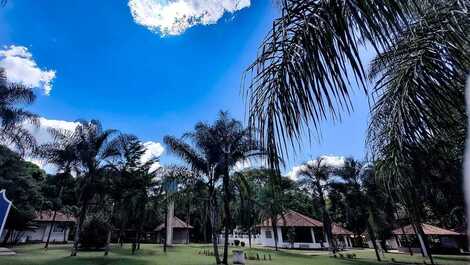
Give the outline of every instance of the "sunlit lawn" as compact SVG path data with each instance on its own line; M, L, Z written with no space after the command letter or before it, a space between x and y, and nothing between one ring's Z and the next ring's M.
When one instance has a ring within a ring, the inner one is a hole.
M0 257L0 265L40 265L44 264L57 265L72 265L76 264L91 265L121 265L136 265L140 264L171 265L205 265L214 264L214 258L198 253L205 249L210 250L209 246L196 245L184 246L180 246L172 248L165 254L160 246L147 244L143 244L140 252L132 257L130 250L130 246L127 245L122 248L114 247L109 256L104 257L102 252L80 252L78 257L69 257L70 246L53 246L48 251L44 251L41 245L33 245L23 246L13 249L17 252L17 256ZM283 251L275 252L271 250L266 250L257 249L253 250L248 250L250 256L254 256L258 253L261 260L249 260L247 264L272 265L295 265L316 264L320 265L361 264L377 264L374 258L374 254L372 250L353 250L346 253L355 253L357 258L353 260L334 258L329 257L325 252L315 251ZM470 257L460 256L436 256L437 264L468 264L470 261ZM422 263L423 259L417 255L411 257L407 255L399 254L386 254L385 261L381 264L387 264L391 263L391 258L403 262L418 262ZM270 253L272 260L267 260ZM263 260L266 254L266 261Z

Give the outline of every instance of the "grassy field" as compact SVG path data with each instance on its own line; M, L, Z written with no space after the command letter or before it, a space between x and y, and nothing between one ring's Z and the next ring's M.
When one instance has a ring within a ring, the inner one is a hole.
M204 249L211 249L207 246L196 245L186 246L181 246L172 248L165 254L160 246L152 245L142 245L142 250L132 257L129 246L122 248L115 247L108 257L104 257L102 252L80 252L78 257L69 257L70 246L52 246L48 251L44 251L41 245L29 245L20 247L13 249L17 252L17 256L4 256L0 257L0 265L58 265L114 265L207 265L214 264L214 258L199 253ZM375 261L373 251L369 250L353 250L346 253L355 253L357 258L352 260L329 257L327 253L319 251L283 251L275 252L271 250L253 249L255 250L248 250L248 255L255 256L257 252L262 260L259 261L255 260L251 260L246 264L253 265L305 265L309 264L328 265L337 265L346 264L350 265L361 264L379 264ZM458 265L469 264L470 257L460 256L436 256L437 263L441 264ZM417 262L422 263L423 259L419 256L411 256L400 254L386 254L385 260L382 264L390 264L393 257L396 261L407 262ZM271 254L272 260L263 260L265 254L267 259Z

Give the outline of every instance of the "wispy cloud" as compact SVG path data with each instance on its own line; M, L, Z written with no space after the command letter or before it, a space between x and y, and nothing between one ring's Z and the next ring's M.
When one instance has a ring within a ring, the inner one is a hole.
M129 6L133 17L136 22L154 32L164 35L179 35L191 27L199 24L204 25L214 24L223 16L225 12L233 13L242 9L250 6L250 0L129 0Z
M52 70L46 70L39 68L32 55L26 47L13 45L8 47L4 47L0 52L0 68L6 69L7 79L11 82L20 83L32 88L37 88L42 89L45 95L49 95L52 89L52 83L56 75L56 71Z

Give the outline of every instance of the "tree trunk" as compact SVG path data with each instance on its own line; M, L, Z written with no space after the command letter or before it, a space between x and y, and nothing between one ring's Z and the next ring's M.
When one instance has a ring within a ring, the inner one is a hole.
M277 215L276 217L272 215L271 218L271 226L273 230L274 241L275 245L275 251L278 251L278 241L277 224Z
M71 256L77 256L79 243L81 230L86 217L87 209L88 205L88 201L85 201L82 206L79 216L78 221L76 225L76 229L74 237L74 242L73 247L71 251Z
M224 233L224 248L223 259L222 263L227 265L228 263L228 249L229 241L228 243L229 236L229 232L231 223L230 202L229 178L228 171L224 174L223 180L224 192L224 228L225 228Z
M167 234L168 218L168 207L165 207L165 223L164 221L165 225L164 230L165 231L164 235L166 236L164 236L163 247L164 253L166 253L167 249Z
M107 235L106 245L105 250L104 256L108 256L109 250L110 252L111 244L111 239L112 233L112 229L109 229Z
M210 200L209 204L210 212L210 216L212 239L214 254L216 262L216 264L221 264L221 262L218 250L218 244L217 225L217 218L216 209L217 207L215 202L216 198L212 198L213 195L210 195ZM213 192L214 191L209 192L212 194Z
M367 230L369 235L369 239L370 239L374 248L375 253L377 260L377 261L381 262L381 260L377 244L375 234L372 227L370 223L368 221L367 226Z
M325 199L323 194L323 190L318 180L315 184L319 194L319 200L322 213L322 218L324 230L325 235L328 242L329 250L334 254L336 253L337 249L336 250L336 245L334 241L332 230L332 226L330 218L326 205Z
M53 231L55 223L57 212L57 210L54 210L52 221L51 227L48 233L47 239L44 247L46 249L48 249L49 244L52 231Z
M413 226L417 227L416 228L417 233L416 233L422 247L422 249L424 256L428 257L432 265L433 264L434 265L434 262L432 254L430 249L429 244L427 237L424 232L420 223L417 224Z

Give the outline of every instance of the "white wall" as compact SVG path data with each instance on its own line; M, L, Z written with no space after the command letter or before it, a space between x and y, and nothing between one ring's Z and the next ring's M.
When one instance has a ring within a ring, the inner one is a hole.
M46 242L48 235L49 231L52 227L51 223L47 223L41 222L37 229L29 231L22 232L21 238L19 241L20 243L35 242ZM64 231L60 232L52 231L50 239L50 242L64 242ZM65 240L67 240L70 232L70 225L67 225L65 231ZM5 236L6 236L7 230L5 229L0 237L0 241L3 241ZM56 227L58 224L56 222Z
M274 234L272 231L272 228L265 227L261 227L263 228L260 228L260 234L259 241L260 245L267 247L275 247ZM311 249L319 249L323 246L319 243L312 243L294 242L294 246L292 247L302 249L300 248ZM278 247L283 248L291 248L293 244L284 241L282 237L282 233L280 227L277 228L278 234ZM266 231L271 231L272 238L266 238ZM324 242L323 245L325 248L329 246L327 242ZM316 241L314 238L313 231L311 230L312 234L312 238Z

